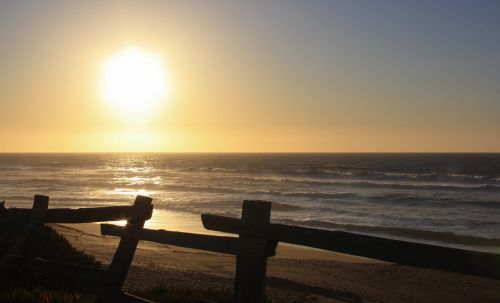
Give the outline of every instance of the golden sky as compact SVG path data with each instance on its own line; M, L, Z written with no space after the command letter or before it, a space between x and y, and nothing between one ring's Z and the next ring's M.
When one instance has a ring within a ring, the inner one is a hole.
M0 64L0 152L106 152L129 151L184 152L455 152L467 151L499 152L500 82L500 30L497 5L493 8L456 7L452 9L425 1L412 7L384 4L338 4L317 2L313 5L288 1L271 3L197 2L184 1L165 3L155 1L63 2L12 1L0 3ZM102 97L102 64L130 47L161 58L170 90L149 113L123 114Z

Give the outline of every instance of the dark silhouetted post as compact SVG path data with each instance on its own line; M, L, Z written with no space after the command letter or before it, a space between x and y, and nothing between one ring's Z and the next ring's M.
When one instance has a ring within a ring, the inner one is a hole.
M44 230L43 226L45 222L43 218L45 213L48 208L49 202L49 197L44 195L35 195L33 204L32 209L32 215L30 219L31 221L29 225L31 229L29 232L28 241L30 242L28 243L31 248L28 253L30 257L35 257L37 256L43 241Z
M48 209L49 201L49 196L41 195L35 195L34 197L34 201L32 209L38 214L45 212L46 209Z
M266 273L267 263L267 257L263 255L259 256L252 256L241 252L237 255L234 293L234 300L238 303L261 303L265 302ZM271 203L262 201L243 201L242 214L241 218L244 224L247 228L240 233L240 240L242 243L251 242L257 239L262 239L264 235L259 235L257 231L251 229L252 224L270 224ZM246 246L244 243L242 246Z
M111 263L109 270L115 280L114 281L117 288L121 289L132 261L138 242L137 234L143 229L145 221L152 217L152 199L144 196L137 196L134 205L134 213L132 217L128 219L125 234L121 239L119 245Z

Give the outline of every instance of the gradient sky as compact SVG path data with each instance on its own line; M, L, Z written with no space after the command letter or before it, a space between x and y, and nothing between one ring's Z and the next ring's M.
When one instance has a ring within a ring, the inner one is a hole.
M393 1L162 1L0 1L0 152L186 151L191 152L421 152L461 152L465 151L500 152L500 1L424 1ZM157 112L146 120L136 120L117 115L99 97L99 68L102 61L128 46L133 46L161 55L164 59L171 79L172 93Z

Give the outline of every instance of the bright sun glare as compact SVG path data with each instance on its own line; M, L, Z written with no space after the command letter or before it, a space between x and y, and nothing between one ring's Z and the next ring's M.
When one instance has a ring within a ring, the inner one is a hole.
M116 54L105 61L102 66L101 75L101 91L103 99L115 110L125 113L130 116L135 115L143 116L154 112L158 105L166 98L170 88L169 81L162 58L160 56L134 48L129 48Z

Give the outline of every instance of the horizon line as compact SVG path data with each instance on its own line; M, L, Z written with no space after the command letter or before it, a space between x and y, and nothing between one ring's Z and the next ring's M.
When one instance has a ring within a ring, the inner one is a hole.
M49 152L43 151L12 151L4 152L0 151L0 155L9 154L499 154L500 151L251 151L247 152L241 151L224 151L216 152L208 151L204 152L188 151L53 151Z

